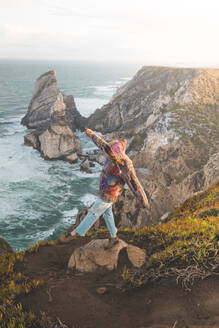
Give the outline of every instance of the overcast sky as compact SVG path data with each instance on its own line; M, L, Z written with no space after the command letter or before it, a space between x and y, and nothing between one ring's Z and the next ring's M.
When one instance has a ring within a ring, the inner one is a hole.
M219 0L76 0L0 0L0 33L1 37L0 48L0 58L71 60L106 61L133 61L145 64L187 64L215 66L219 64Z

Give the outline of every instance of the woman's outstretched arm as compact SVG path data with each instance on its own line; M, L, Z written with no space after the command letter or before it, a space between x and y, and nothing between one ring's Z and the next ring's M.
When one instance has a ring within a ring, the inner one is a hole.
M121 170L121 175L123 179L126 183L138 201L140 205L141 208L148 208L149 210L150 206L148 200L148 199L141 184L138 179L132 162L130 158L126 155L125 156L124 161L124 165L119 165L119 166Z
M103 151L104 151L104 147L108 144L107 143L102 137L98 136L95 132L88 128L85 128L85 132L88 137L92 139L92 140L95 144L97 147Z

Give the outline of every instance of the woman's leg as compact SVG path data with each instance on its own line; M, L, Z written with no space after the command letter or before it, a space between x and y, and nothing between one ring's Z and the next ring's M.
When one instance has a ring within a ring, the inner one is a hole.
M99 198L98 198L91 208L88 211L88 213L83 220L74 231L73 230L72 237L76 233L82 236L85 236L86 233L100 216L112 205L111 203L107 203L105 202Z
M108 207L110 208L107 208L104 214L104 219L108 229L112 238L115 238L117 233L117 228L116 228L113 214L112 210L112 206Z

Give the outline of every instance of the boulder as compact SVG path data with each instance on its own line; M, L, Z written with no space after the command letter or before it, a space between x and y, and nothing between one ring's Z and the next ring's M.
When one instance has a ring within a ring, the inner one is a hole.
M38 129L34 132L30 133L24 137L24 141L26 145L31 146L36 149L40 151L42 157L48 160L54 160L61 159L71 163L76 163L82 151L80 139L76 136L68 125L63 122L59 122L57 123L49 124L42 129Z
M146 259L146 255L145 251L135 246L129 245L121 239L111 248L108 249L104 248L108 245L109 239L96 239L83 246L76 249L71 256L68 263L68 269L75 269L82 272L92 272L96 271L100 269L105 269L112 270L117 269L118 262L120 251L125 248L127 249L127 254L130 261L134 267L140 268L144 264Z
M11 246L10 246L8 242L7 242L2 238L0 238L0 255L4 253L13 253L14 251Z
M77 161L77 157L76 159L74 155L82 152L80 140L72 131L68 125L55 123L50 125L38 136L40 144L40 151L42 156L46 159L65 159L70 162L73 160L73 162Z

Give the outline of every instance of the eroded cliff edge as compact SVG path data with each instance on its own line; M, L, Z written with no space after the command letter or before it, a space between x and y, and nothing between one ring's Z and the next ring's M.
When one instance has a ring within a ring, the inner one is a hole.
M211 69L178 68L168 67L144 67L136 73L135 77L119 89L108 104L97 110L88 118L88 126L96 131L100 131L110 139L124 137L128 139L128 154L132 159L137 170L139 177L150 200L151 206L151 211L140 210L129 191L125 191L122 196L114 207L117 223L126 226L140 227L157 221L166 212L171 212L177 205L195 192L203 190L219 178L219 69Z

